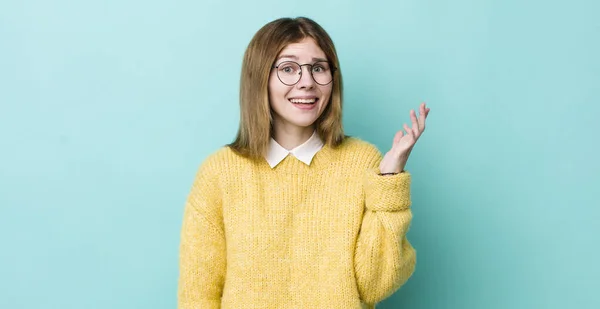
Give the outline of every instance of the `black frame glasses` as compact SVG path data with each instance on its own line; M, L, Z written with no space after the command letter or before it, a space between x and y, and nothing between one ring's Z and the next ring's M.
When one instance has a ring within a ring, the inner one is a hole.
M331 83L334 78L334 74L337 69L336 67L331 65L330 61L318 61L312 64L300 64L294 61L284 61L276 65L273 65L272 68L277 69L276 73L278 78L284 85L291 86L295 85L301 80L303 72L302 67L304 66L308 66L311 77L315 83L323 86ZM290 84L283 81L281 77L279 67L285 64L296 64L299 68L299 72L298 77L296 82ZM313 69L316 66L321 63L325 63L329 68L331 72L331 80L326 83L320 83L316 80L314 76Z

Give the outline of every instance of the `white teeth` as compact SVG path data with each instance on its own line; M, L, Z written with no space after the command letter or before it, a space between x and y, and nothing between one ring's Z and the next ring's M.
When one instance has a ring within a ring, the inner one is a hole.
M314 99L290 99L290 102L298 104L298 103L303 104L311 104L316 102L316 98L312 98Z

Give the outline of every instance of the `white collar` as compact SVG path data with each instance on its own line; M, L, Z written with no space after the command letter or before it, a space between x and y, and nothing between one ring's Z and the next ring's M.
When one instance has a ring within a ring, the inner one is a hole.
M322 148L324 144L317 133L316 134L316 130L311 137L307 141L293 149L289 151L276 142L272 137L270 140L269 147L266 159L272 169L277 165L290 154L291 154L299 160L308 165L310 165L311 161L318 151Z

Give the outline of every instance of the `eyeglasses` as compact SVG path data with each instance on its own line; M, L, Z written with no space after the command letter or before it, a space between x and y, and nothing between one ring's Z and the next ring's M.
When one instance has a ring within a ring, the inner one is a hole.
M309 71L314 81L320 85L326 85L332 82L333 78L333 72L335 72L336 68L331 66L328 61L320 61L313 64L305 64L301 65L293 61L286 61L272 67L277 69L277 75L280 81L284 84L290 86L297 84L300 80L302 75L302 66L307 66L311 69Z

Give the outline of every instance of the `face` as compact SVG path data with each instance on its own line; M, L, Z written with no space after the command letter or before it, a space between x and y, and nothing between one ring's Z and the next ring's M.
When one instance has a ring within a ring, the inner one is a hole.
M302 41L290 44L283 49L275 62L275 66L279 65L287 61L294 61L301 65L302 74L299 81L294 85L289 86L283 83L279 78L285 74L289 74L294 71L288 67L273 68L269 78L269 99L270 105L274 113L273 117L275 129L298 127L304 129L314 129L314 123L318 119L325 109L331 96L333 81L325 85L321 85L314 80L310 73L311 67L302 64L314 64L320 61L326 61L327 59L325 54L312 38L307 38ZM318 74L323 74L323 68L316 66L312 69L318 81L319 79ZM280 74L278 78L278 70ZM328 73L333 75L333 72Z

